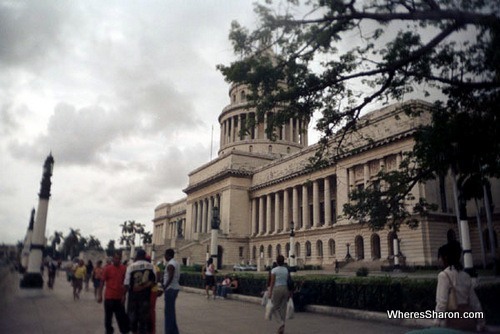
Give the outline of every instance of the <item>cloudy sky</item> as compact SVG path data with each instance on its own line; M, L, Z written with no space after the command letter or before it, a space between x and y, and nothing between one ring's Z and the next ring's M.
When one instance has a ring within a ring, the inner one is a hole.
M0 228L0 243L14 243L24 238L32 208L37 206L43 162L50 151L54 155L55 165L47 225L47 236L57 230L67 234L70 228L78 228L84 236L93 235L99 238L103 246L120 235L119 225L126 220L142 221L151 231L154 209L158 204L183 198L189 171L210 160L211 127L214 126L213 158L217 153L219 133L217 118L223 107L229 103L228 85L215 67L221 63L227 64L234 59L228 36L231 20L237 20L250 28L256 22L251 1L222 0L200 1L195 0L131 1L0 1Z

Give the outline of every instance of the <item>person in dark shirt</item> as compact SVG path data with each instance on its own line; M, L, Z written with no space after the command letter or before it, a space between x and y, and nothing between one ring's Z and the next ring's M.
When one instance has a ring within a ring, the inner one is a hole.
M150 305L151 303L151 290L156 282L155 270L153 265L150 262L146 261L146 252L142 249L137 251L137 254L134 262L127 267L124 284L128 293L128 304L127 309L129 317L131 329L134 333L152 333Z

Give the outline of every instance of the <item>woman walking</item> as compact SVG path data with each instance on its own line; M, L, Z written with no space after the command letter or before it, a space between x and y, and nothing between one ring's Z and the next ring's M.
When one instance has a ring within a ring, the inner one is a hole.
M271 299L273 305L272 310L272 314L279 317L281 325L278 330L277 334L283 334L285 329L286 310L288 301L291 296L288 286L289 273L288 268L284 266L284 259L283 255L278 255L276 262L277 262L277 266L271 270L271 277L269 287L269 295Z
M209 258L207 262L206 266L203 267L202 272L202 276L205 281L205 286L207 297L208 300L210 298L209 291L210 290L212 290L213 294L213 299L217 298L216 297L215 273L215 269L212 258Z

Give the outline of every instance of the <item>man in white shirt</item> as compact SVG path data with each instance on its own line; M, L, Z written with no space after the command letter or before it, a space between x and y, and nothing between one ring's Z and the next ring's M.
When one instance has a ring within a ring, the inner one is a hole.
M167 249L165 252L165 258L167 263L164 276L165 306L165 334L179 334L179 332L176 320L175 305L176 300L180 287L179 283L180 273L180 265L174 258L175 253L173 249Z

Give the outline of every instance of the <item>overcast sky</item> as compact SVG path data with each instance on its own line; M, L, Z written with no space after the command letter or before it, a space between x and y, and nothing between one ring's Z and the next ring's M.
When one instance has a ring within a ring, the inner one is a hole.
M46 234L48 238L57 230L66 235L70 228L80 229L83 236L94 235L105 247L110 239L119 239L121 232L119 225L128 220L144 223L151 232L155 206L183 198L189 172L216 157L219 146L219 114L229 102L228 85L216 68L217 64L228 64L235 59L228 37L231 21L236 20L248 28L254 28L257 20L251 1L217 0L118 0L114 1L90 0L57 1L47 0L26 1L14 0L0 0L0 243L15 243L25 237L32 207L37 208L43 162L49 153L53 153L55 164ZM309 144L317 140L313 120L310 125ZM351 43L357 37L357 31L345 37ZM212 125L214 129L212 157L210 147Z
M188 172L210 160L211 127L214 126L213 158L218 150L219 129L217 118L223 107L229 103L228 85L215 67L219 63L227 64L234 58L228 36L231 21L236 20L249 27L256 21L251 1L214 0L208 1L187 0L139 1L14 1L0 1L0 228L0 243L14 243L24 238L32 207L37 208L43 162L51 150L55 160L55 164L46 235L51 236L56 230L67 234L70 228L78 228L84 236L95 235L105 247L109 239L118 239L121 233L119 225L127 220L145 223L151 232L155 206L161 203L183 198Z

